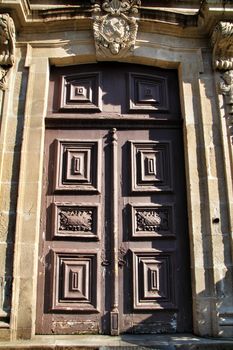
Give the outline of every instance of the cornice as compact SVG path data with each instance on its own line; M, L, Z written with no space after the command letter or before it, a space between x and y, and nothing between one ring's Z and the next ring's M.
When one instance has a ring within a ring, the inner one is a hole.
M198 25L202 30L207 35L211 36L214 28L220 21L232 21L233 15L233 4L232 0L228 1L228 0L223 1L219 0L218 1L214 0L204 0L201 5L198 17Z
M140 19L138 23L139 30L147 32L163 33L167 35L186 37L206 37L211 36L213 29L220 20L226 21L233 18L233 2L218 0L204 0L206 1L195 0L177 1L141 0L141 4L139 8ZM92 12L92 7L95 0L60 1L50 0L46 1L26 0L1 0L0 5L0 13L6 12L10 14L14 21L17 33L33 33L37 32L41 34L50 32L63 31L65 26L66 31L79 30L91 30L93 25Z
M34 4L26 0L2 0L0 4L0 12L9 12L14 20L17 31L25 30L28 31L40 25L40 32L47 31L45 30L56 28L64 22L66 23L66 30L72 30L74 26L72 22L78 20L81 27L85 29L90 29L92 26L92 8L93 0L87 1L77 1L75 5L73 1L71 6L64 1L64 5L62 5L60 0L57 5L48 1L47 6L45 1L39 2ZM174 6L165 6L167 1L161 2L160 6L152 6L153 4L158 4L158 1L142 1L142 5L139 7L140 17L140 24L145 25L148 23L156 24L163 23L171 26L192 27L197 25L197 16L199 8L196 1L190 1L195 4L191 6L186 6L183 4L178 6L176 1L174 2ZM47 26L43 26L45 22Z

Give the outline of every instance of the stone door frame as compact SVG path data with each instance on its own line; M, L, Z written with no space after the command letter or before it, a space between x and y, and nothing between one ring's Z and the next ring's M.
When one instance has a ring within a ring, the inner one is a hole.
M119 60L122 62L135 63L164 68L176 68L179 74L180 96L181 109L184 122L183 128L186 174L189 229L190 238L191 270L193 305L193 325L195 334L215 336L221 335L222 330L219 321L220 314L214 286L222 279L218 272L224 270L224 252L226 243L218 233L213 219L221 218L221 210L224 217L226 209L219 206L219 180L215 165L216 157L215 152L221 152L221 144L214 148L213 135L213 124L218 123L218 111L215 107L215 98L210 97L215 95L214 76L210 68L204 69L203 65L210 67L210 51L204 59L198 46L188 49L184 39L176 38L166 46L162 44L163 36L157 34L139 33L137 47L131 57ZM29 68L28 82L25 106L25 122L21 155L19 187L15 241L13 294L12 298L11 331L11 338L32 338L35 334L37 280L41 206L41 196L45 126L45 122L48 94L50 64L61 65L92 63L96 62L93 43L89 32L78 32L75 40L69 42L58 40L46 45L46 39L42 42L27 43L27 51L25 57L25 67ZM25 45L18 43L16 51L16 57L23 55ZM210 153L211 149L214 153L212 165L210 163ZM227 334L228 325L225 326L223 335Z

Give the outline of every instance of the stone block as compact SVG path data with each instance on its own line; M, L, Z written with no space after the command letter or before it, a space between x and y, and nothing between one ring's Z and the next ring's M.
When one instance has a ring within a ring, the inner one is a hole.
M15 209L16 204L16 200L18 193L18 184L16 183L10 183L6 182L8 183L2 183L1 186L0 206L0 211L14 211Z
M22 278L23 281L26 282L26 279L30 279L32 275L33 277L34 275L34 270L35 266L34 265L35 257L35 253L37 253L37 251L35 251L35 246L31 244L27 244L21 243L18 247L17 249L19 250L20 248L20 269L19 267L20 276L15 276Z
M2 169L2 176L1 181L6 183L9 182L18 182L19 180L19 170L20 154L19 152L9 151L6 150L4 153L4 159Z
M13 242L14 238L15 228L15 222L16 214L13 212L9 212L11 213L1 211L0 214L0 242Z
M209 336L213 335L212 332L212 322L216 322L213 317L213 306L214 300L211 298L205 298L200 295L199 296L195 298L194 303L195 311L193 315L194 325L194 333L196 334L200 334L203 336Z
M32 150L25 154L25 157L27 157L27 162L28 166L24 168L23 178L22 176L21 181L29 184L38 182L38 180L40 177L40 171L43 169L40 169L41 165L41 152L39 152Z

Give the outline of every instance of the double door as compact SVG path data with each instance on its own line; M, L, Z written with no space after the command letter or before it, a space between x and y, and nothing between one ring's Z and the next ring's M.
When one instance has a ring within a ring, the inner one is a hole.
M38 296L37 333L50 334L81 334L158 333L191 332L191 305L189 255L182 136L180 127L163 127L133 123L125 125L119 121L113 125L105 126L99 122L91 126L81 124L75 128L48 128L46 134L43 201Z

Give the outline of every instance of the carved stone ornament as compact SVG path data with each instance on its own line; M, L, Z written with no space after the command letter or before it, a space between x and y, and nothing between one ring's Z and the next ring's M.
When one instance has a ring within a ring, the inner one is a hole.
M0 89L5 90L7 87L7 76L9 69L13 66L14 62L14 58L15 52L14 54L15 46L15 30L14 23L12 19L9 15L10 14L4 13L6 14L0 14Z
M138 15L138 7L140 4L140 0L107 0L103 2L102 7L96 2L93 7L93 25L94 35L97 57L110 58L123 57L133 51L135 45L138 27L137 23Z
M60 223L59 230L64 231L62 230L71 231L91 231L92 229L92 211L82 210L76 210L73 209L69 210L61 210L59 214L60 218Z
M233 69L233 22L226 22L220 21L214 29L212 35L211 42L212 40L213 52L213 66L215 69L222 70L229 70Z
M225 100L227 111L227 113L230 124L231 126L233 123L233 70L231 70L224 72L224 74L222 76L223 81L219 83L220 93L221 93L225 96Z

